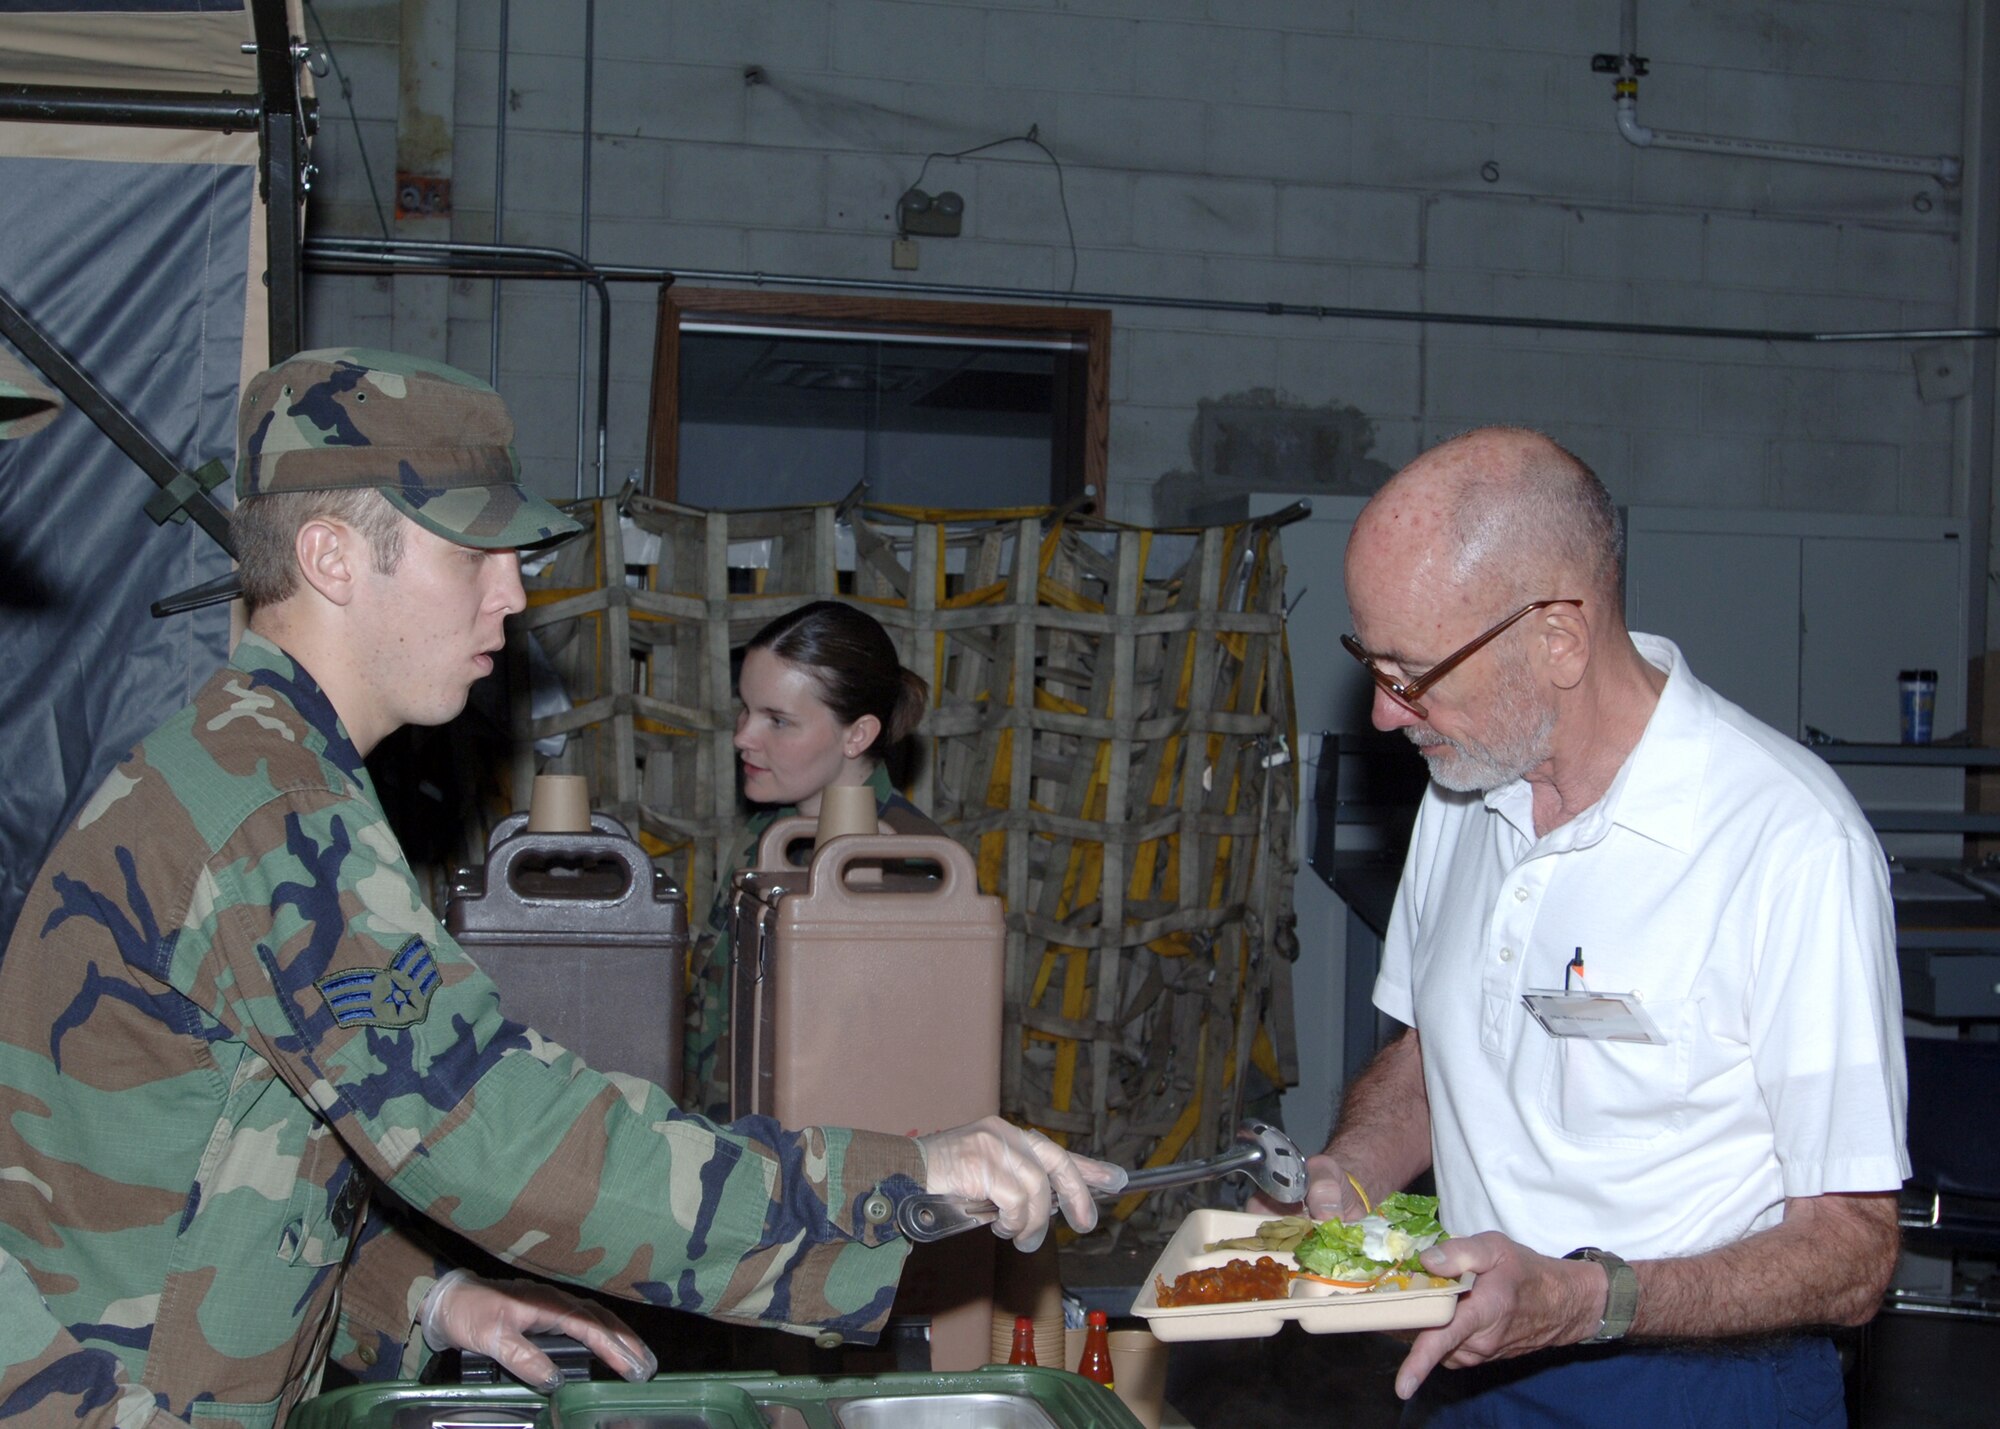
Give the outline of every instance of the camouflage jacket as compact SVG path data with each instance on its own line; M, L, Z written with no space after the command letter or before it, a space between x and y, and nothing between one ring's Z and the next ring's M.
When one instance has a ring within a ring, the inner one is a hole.
M908 1246L893 1234L893 1203L921 1182L921 1154L908 1139L822 1128L789 1133L759 1118L724 1128L681 1112L658 1087L597 1072L504 1014L493 987L426 908L354 748L319 686L275 646L252 634L192 703L127 757L83 809L38 876L0 965L0 1411L72 1424L137 1426L162 1416L258 1427L282 1421L333 1354L358 1371L412 1373L413 1317L438 1268L394 1220L428 1216L526 1271L727 1319L871 1337L885 1318Z
M729 932L735 873L755 867L763 834L779 819L798 814L796 806L786 805L761 809L747 821L743 845L731 867L719 877L704 933L690 952L689 991L683 1047L682 1103L691 1109L713 1117L726 1117L730 1097L729 1070L724 1061L730 1018L732 944ZM879 817L899 833L944 834L928 816L896 790L885 767L878 764L868 782L876 797Z

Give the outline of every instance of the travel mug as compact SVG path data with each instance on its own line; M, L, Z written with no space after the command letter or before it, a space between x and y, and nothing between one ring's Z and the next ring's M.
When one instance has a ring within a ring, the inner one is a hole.
M1901 719L1901 743L1921 745L1931 743L1937 679L1937 672L1933 669L1910 669L1899 672Z

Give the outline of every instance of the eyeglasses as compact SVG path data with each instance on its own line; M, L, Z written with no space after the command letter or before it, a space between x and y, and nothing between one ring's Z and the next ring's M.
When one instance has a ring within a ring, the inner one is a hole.
M1415 680L1405 681L1394 678L1380 668L1375 658L1350 634L1342 634L1342 646L1362 664L1379 687L1421 719L1428 719L1428 711L1419 701L1424 693L1459 665L1523 617L1538 609L1558 604L1572 604L1582 608L1583 600L1564 598L1552 598L1530 602L1449 655Z

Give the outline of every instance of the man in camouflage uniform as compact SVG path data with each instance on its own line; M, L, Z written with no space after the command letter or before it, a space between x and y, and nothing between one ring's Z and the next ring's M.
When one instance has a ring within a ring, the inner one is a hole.
M515 549L567 534L572 522L518 486L510 417L491 389L453 368L357 349L303 354L253 379L243 395L235 530L251 626L230 663L111 774L48 859L0 963L0 1412L72 1424L277 1424L316 1384L329 1355L364 1379L413 1376L430 1348L477 1347L543 1375L522 1332L560 1326L640 1374L636 1351L553 1289L446 1275L416 1233L426 1216L526 1271L727 1319L869 1339L880 1333L907 1248L894 1233L895 1205L921 1189L994 1199L1000 1233L1038 1244L1055 1198L1082 1229L1095 1222L1090 1188L1115 1189L1123 1175L994 1119L920 1139L746 1119L726 1128L681 1112L658 1087L598 1072L505 1015L494 989L425 906L361 761L395 727L451 719L502 643L503 617L524 607Z

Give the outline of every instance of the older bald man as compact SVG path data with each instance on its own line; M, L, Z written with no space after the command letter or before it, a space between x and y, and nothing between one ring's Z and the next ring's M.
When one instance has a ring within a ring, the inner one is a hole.
M1478 1273L1448 1325L1418 1335L1396 1379L1417 1423L1502 1423L1645 1423L1845 1422L1837 1356L1819 1326L1862 1323L1873 1314L1897 1257L1894 1194L1907 1173L1900 1004L1885 859L1859 808L1823 762L1700 683L1672 642L1624 627L1620 528L1605 488L1581 461L1540 434L1503 428L1474 431L1425 453L1383 488L1355 524L1345 574L1356 632L1343 641L1375 679L1374 724L1404 731L1431 769L1387 937L1374 1002L1409 1028L1355 1080L1329 1147L1310 1162L1313 1213L1359 1215L1354 1179L1372 1201L1432 1169L1451 1239L1424 1257L1435 1274Z

